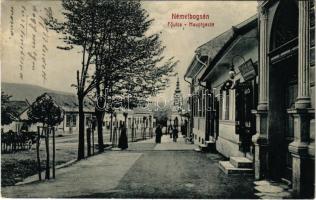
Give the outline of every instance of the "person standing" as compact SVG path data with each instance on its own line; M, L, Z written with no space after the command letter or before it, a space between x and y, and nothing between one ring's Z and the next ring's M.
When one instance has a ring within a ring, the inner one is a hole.
M173 129L171 123L168 128L168 132L170 136L171 139L172 137L172 133Z
M173 138L173 142L177 142L178 134L178 130L176 126L175 125L172 131Z
M125 125L122 125L121 128L121 134L119 138L119 142L118 147L122 149L123 150L128 148L128 140L127 136L126 129Z
M161 143L162 130L160 126L160 125L159 123L155 131L156 135L156 143Z

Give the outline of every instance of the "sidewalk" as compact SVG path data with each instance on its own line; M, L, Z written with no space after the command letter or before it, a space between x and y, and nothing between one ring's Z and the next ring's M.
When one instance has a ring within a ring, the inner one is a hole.
M55 198L63 197L64 198L76 196L107 192L112 190L117 187L121 179L128 171L131 167L142 154L143 153L134 153L124 152L109 152L94 156L76 163L69 167L63 168L56 171L56 180L51 179L47 181L38 182L17 186L3 187L1 193L1 197L17 198L21 197L26 198L48 198L46 197Z
M126 151L109 151L86 159L79 162L71 162L68 167L60 168L56 170L56 180L53 179L41 181L36 181L37 175L30 177L24 181L25 184L7 187L3 187L1 192L2 197L17 198L45 198L49 197L51 198L87 196L100 193L104 194L113 192L121 180L135 163L146 151L151 152L158 151L162 153L163 150L170 150L176 153L176 150L192 150L196 147L191 144L186 144L181 134L177 142L173 142L169 135L163 135L160 145L155 143L155 137L150 139L133 143L130 143L131 148ZM149 166L153 166L151 162ZM189 153L191 151L185 151Z

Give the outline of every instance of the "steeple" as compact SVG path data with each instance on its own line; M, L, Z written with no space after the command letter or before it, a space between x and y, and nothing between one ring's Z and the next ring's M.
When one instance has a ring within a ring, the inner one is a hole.
M179 77L177 77L177 80L175 93L181 93L179 79Z
M178 108L182 107L183 103L182 95L181 93L180 86L179 77L177 77L176 90L175 88L174 97L174 106L177 106Z

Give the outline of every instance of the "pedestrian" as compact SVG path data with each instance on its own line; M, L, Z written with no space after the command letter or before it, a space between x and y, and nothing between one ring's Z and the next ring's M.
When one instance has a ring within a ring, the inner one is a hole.
M170 136L171 139L172 137L172 129L173 131L171 123L168 128L168 132Z
M160 126L160 125L159 123L155 131L156 135L156 143L161 143L162 130Z
M176 126L174 126L173 131L172 129L173 142L177 142L178 134L178 130Z
M184 124L182 124L181 127L181 134L184 135Z
M118 147L122 149L123 150L128 148L128 139L127 137L126 128L124 124L121 128L121 134L120 134Z

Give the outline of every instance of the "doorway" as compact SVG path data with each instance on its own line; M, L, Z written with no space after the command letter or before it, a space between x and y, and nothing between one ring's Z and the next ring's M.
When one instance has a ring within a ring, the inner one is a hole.
M251 112L251 110L255 109L257 105L257 95L256 88L255 79L242 83L238 82L235 91L235 102L236 106L235 121L235 130L239 137L240 144L239 145L239 150L244 153L248 153L253 154L251 146L252 146L252 137L256 132L256 120L255 116Z
M292 161L290 153L288 150L289 143L293 141L294 122L292 116L287 111L294 108L295 102L297 95L297 56L294 55L289 58L280 62L274 64L270 66L269 80L270 78L269 87L269 126L268 135L270 146L269 163L270 161L270 178L277 180L282 178L291 181L292 179Z

